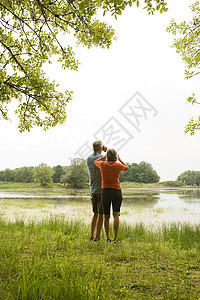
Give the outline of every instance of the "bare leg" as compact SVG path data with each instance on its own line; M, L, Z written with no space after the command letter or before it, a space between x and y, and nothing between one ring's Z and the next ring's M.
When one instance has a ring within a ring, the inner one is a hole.
M103 214L99 214L98 216L97 225L96 238L97 240L100 239L101 229L102 231L103 219Z
M104 226L107 238L108 241L110 239L109 234L109 218L105 218L104 221Z
M91 238L94 238L94 234L97 222L98 216L99 215L94 213L92 218L91 225Z
M114 221L113 225L114 229L114 239L117 240L119 225L119 215L114 215Z

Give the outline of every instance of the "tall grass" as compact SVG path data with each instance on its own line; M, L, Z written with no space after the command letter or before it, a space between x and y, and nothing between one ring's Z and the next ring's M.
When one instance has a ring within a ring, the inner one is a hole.
M144 223L137 223L133 226L129 225L124 222L121 227L119 235L120 239L128 239L132 242L145 242L152 243L156 242L161 243L166 242L177 248L178 247L181 249L190 249L194 247L199 249L200 245L200 225L192 225L188 223L164 223L160 226L156 228L152 226L148 227L145 226Z
M145 227L142 223L130 226L125 223L120 224L119 238L121 242L117 244L105 242L105 234L103 233L100 242L89 242L88 239L90 230L89 225L76 221L66 220L62 218L50 218L37 223L32 221L26 225L22 219L13 223L0 220L0 299L46 299L150 299L200 299L200 293L199 279L200 271L199 263L200 257L200 251L199 247L200 235L199 226L193 226L186 224L164 224L157 229Z

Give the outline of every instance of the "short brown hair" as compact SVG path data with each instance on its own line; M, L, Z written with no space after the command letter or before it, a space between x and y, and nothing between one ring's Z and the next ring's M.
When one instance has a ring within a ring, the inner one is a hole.
M93 148L94 152L96 152L100 150L102 150L100 149L104 146L103 145L101 141L95 141L93 144Z
M117 157L118 157L117 153L115 149L108 149L107 152L106 156L107 154L107 161L112 161L113 162L117 161Z

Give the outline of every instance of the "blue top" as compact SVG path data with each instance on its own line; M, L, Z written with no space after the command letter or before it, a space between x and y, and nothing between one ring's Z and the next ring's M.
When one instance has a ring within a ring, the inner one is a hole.
M89 173L89 178L90 190L91 194L100 194L101 192L101 175L100 170L94 163L95 160L103 156L102 154L97 153L93 153L86 160Z

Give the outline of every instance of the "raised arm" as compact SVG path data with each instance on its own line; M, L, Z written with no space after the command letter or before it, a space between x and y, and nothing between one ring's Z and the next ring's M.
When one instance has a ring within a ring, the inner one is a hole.
M118 154L118 161L125 167L124 171L127 171L129 169L127 165L123 162L119 156Z
M121 159L118 154L118 161L122 164L126 166L126 165Z
M95 160L95 162L98 161L104 161L106 157L106 155L103 156Z

